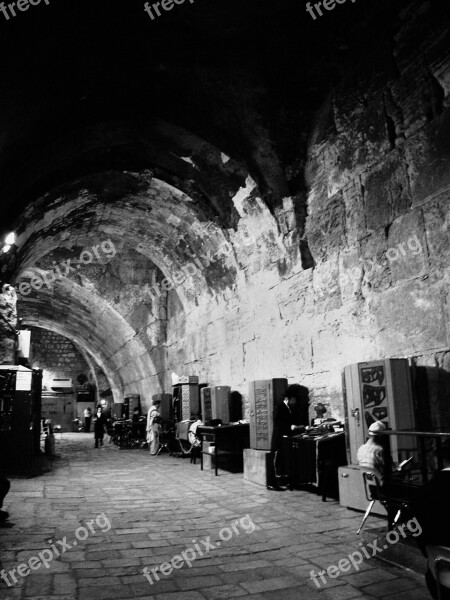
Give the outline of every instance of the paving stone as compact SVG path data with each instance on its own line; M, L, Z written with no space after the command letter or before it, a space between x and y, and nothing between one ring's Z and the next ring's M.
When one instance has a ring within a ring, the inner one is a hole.
M24 597L36 596L40 595L44 596L50 594L52 587L52 578L47 575L38 575L30 574L26 580L26 583L24 587Z
M224 600L230 598L234 598L243 596L247 596L247 591L237 585L229 584L227 585L223 585L210 587L202 590L203 595L209 600Z
M227 573L221 573L219 576L220 580L225 584L235 584L243 582L248 582L263 579L263 577L258 571L260 570L247 570L243 571L235 571Z
M356 587L361 587L373 584L383 583L388 580L396 579L396 575L395 575L384 569L377 568L367 571L361 571L358 573L351 575L347 575L343 576L347 582Z
M334 588L331 591L330 589L326 595L335 600L347 600L360 599L366 595L362 596L361 590L360 590L349 585L345 585L345 586Z
M284 577L279 577L268 579L251 582L242 582L242 587L251 593L256 593L282 589L296 586L298 582L295 577L289 576Z
M199 577L194 577L187 579L179 579L178 584L181 590L203 589L208 587L217 586L221 584L221 579L216 576L203 576Z
M424 598L429 599L429 593L425 596L423 590L419 589L413 589L407 591L392 595L386 596L389 600L424 600Z
M184 592L162 594L156 594L155 600L205 600L205 596L200 593L201 592L195 591Z
M79 589L79 600L116 600L128 598L134 598L133 590L128 586L121 585L121 586L92 587L82 588Z
M366 593L371 594L374 596L383 598L390 595L411 590L417 586L417 582L413 580L408 580L403 578L401 579L396 579L378 583L363 587L362 590Z
M104 576L101 571L100 571L96 577L89 577L85 578L81 577L78 577L78 584L80 588L85 587L110 586L119 585L123 582L118 577L110 576ZM128 581L124 581L124 583L129 583Z
M268 561L264 560L260 560L256 559L258 560L254 560L246 562L235 562L221 565L221 569L224 571L238 571L263 567L267 568L271 565Z

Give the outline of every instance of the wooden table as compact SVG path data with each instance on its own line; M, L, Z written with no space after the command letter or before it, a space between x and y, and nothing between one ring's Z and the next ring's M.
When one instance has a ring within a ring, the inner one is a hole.
M215 457L215 475L218 476L218 462L221 457L239 457L243 458L243 450L250 447L250 429L249 424L237 424L235 425L207 426L199 426L197 429L197 435L201 437L201 470L203 470L203 455L207 454ZM204 451L204 442L210 442L214 444L214 453Z
M287 466L291 485L300 485L311 484L317 487L324 501L327 496L338 497L338 467L347 464L345 433L331 433L326 435L314 436L302 435L283 438L284 448L288 462Z

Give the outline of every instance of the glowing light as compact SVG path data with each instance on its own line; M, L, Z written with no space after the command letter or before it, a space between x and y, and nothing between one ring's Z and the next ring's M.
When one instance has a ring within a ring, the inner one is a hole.
M13 232L7 235L5 239L5 244L10 246L15 243L15 233Z
M11 248L11 246L10 245L5 245L2 249L2 251L5 255Z

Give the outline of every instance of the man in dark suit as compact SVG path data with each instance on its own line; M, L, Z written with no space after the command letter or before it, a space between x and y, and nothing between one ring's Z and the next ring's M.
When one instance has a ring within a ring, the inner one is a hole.
M101 405L97 409L97 413L94 422L95 449L99 447L99 441L101 446L103 446L103 439L105 431L106 423L106 416L103 414Z
M304 431L309 419L308 414L309 397L307 387L295 384L287 388L284 400L275 407L274 416L274 423L271 447L273 458L273 467L274 471L267 489L284 492L285 488L279 485L279 481L287 476L287 461L283 449L283 437L289 437Z
M433 598L437 598L437 585L434 570L434 558L439 554L435 546L442 546L450 548L450 439L442 445L440 455L443 465L443 469L437 472L433 477L413 498L410 503L410 509L417 519L422 529L421 535L416 538L423 553L428 559L428 570L425 577L428 588ZM450 600L450 587L444 587L441 596L443 600ZM447 586L450 578L444 583Z

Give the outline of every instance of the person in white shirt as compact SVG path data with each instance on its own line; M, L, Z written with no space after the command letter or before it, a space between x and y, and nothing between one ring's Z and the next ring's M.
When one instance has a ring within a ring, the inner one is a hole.
M369 437L365 444L360 447L357 452L357 459L360 466L364 467L373 472L378 476L381 485L383 485L385 472L385 459L384 450L381 441L381 436L377 435L378 432L386 430L386 426L382 421L377 421L369 427Z
M149 409L147 417L147 441L149 444L149 448L151 455L156 455L158 451L160 443L159 441L161 426L161 419L159 411L160 406L161 402L156 400L153 405Z

